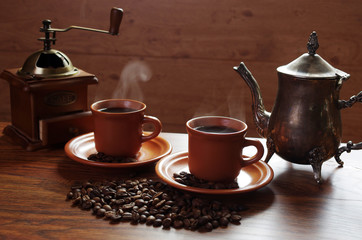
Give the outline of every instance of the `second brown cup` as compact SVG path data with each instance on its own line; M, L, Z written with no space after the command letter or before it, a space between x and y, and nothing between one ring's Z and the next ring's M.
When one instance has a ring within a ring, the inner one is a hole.
M158 136L161 131L162 126L160 121L155 117L143 115L147 106L143 103L138 101L126 99L109 99L100 101L99 101L91 105L91 109L94 123L94 129L95 147L97 151L112 156L135 157L139 151L143 142L150 140ZM143 124L150 123L154 125L154 129L152 133L146 136L143 135Z
M197 178L214 182L232 182L239 174L241 169L260 160L265 152L262 144L259 140L246 139L247 125L243 122L239 120L226 117L210 116L200 117L189 120L186 124L189 142L188 145L188 164L190 172ZM247 158L242 155L243 148L248 146L253 146L257 149L257 153L253 156Z

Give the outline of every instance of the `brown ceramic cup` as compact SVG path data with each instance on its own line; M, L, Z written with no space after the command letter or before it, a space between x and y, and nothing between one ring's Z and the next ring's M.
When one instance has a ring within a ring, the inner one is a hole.
M243 122L233 118L213 116L207 116L205 117L200 117L189 120L186 124L188 135L188 166L190 171L195 177L209 181L216 182L230 182L236 179L240 172L241 168L252 164L260 160L265 152L262 144L259 140L246 139L247 125ZM248 146L254 146L257 151L255 155L251 157L246 157L242 155L243 149Z
M143 115L147 106L143 103L138 101L125 99L111 99L99 101L91 105L91 109L94 123L94 129L95 147L98 152L102 152L108 155L114 156L135 157L139 151L143 142L150 140L158 136L161 131L162 126L160 121L155 117ZM153 132L145 137L143 134L143 124L147 123L153 124L154 128Z

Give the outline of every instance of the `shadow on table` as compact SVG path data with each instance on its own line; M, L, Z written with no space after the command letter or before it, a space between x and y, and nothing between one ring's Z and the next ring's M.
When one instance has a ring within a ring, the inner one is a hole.
M93 166L86 165L76 162L65 156L63 161L60 161L58 165L58 173L64 178L72 182L74 181L103 180L110 180L123 178L144 177L150 177L154 175L155 164L153 163L149 165L139 167L121 168L109 168Z
M269 186L275 194L277 200L275 201L276 207L282 207L283 215L286 216L293 216L296 218L312 222L321 217L327 211L331 201L334 199L333 176L335 172L344 169L337 166L335 167L327 167L324 172L322 166L322 176L323 182L319 185L314 178L312 167L308 165L300 165L289 163L286 168L281 171L274 179ZM315 225L311 224L309 231L318 230L318 224ZM285 224L289 224L288 217L279 219Z
M300 165L289 163L287 168L282 172L276 176L270 185L271 187L277 195L285 195L309 197L318 197L327 196L331 194L333 190L332 186L331 179L336 171L343 169L337 165L333 168L323 169L322 165L322 183L320 184L317 183L314 177L313 171L311 166L307 165Z
M256 191L238 195L234 196L235 199L241 204L242 204L247 207L247 211L243 212L243 216L248 217L250 217L261 213L271 207L273 203L275 200L275 195L273 191L270 187L267 186L263 188Z

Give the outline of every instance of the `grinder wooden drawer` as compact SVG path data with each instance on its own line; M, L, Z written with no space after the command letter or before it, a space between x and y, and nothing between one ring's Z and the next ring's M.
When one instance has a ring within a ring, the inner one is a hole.
M44 145L50 145L60 143L64 143L68 141L72 138L85 133L92 132L93 130L93 126L92 113L89 111L85 112L70 114L66 115L47 119L43 119L39 121L39 133L40 139Z

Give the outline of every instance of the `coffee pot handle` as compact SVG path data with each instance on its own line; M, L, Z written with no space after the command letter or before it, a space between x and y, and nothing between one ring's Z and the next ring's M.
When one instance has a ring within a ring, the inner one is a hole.
M361 150L362 148L362 142L354 144L353 143L352 141L348 141L346 146L340 147L335 155L335 158L338 163L339 163L342 167L344 163L343 162L340 158L340 156L343 152L347 152L348 153L352 151L350 150ZM339 109L348 108L352 107L356 102L362 102L362 91L361 91L356 95L352 96L349 100L339 100L338 105L339 103Z
M162 125L159 119L155 117L151 116L146 116L145 114L143 121L144 125L145 123L149 123L153 124L154 128L153 132L151 134L147 135L143 135L142 138L142 142L144 142L152 139L158 136L160 133L162 129Z
M361 91L356 95L352 96L349 100L345 101L347 100L339 100L338 105L339 103L339 109L347 108L352 107L352 105L356 103L357 102L362 102L362 91Z
M241 164L243 167L246 166L253 164L260 160L263 157L264 153L264 148L262 144L259 140L245 139L245 141L243 147L244 148L248 146L254 146L257 150L257 152L254 156L246 158L244 157L246 156L241 154Z

